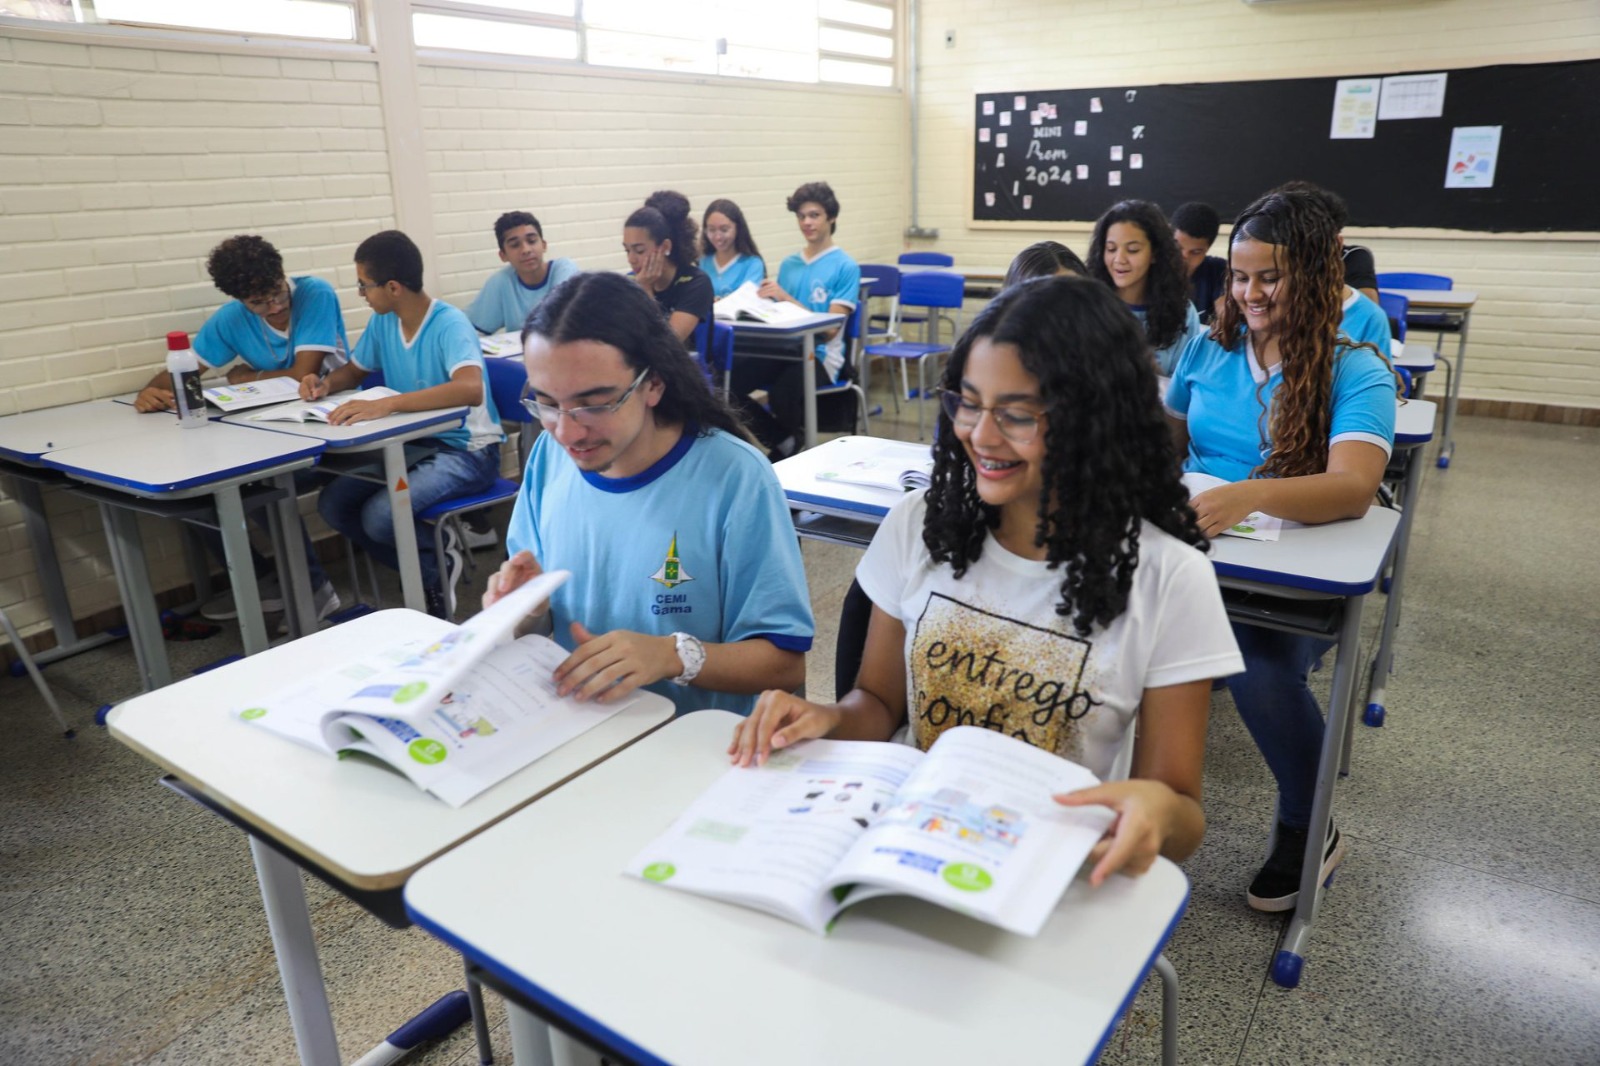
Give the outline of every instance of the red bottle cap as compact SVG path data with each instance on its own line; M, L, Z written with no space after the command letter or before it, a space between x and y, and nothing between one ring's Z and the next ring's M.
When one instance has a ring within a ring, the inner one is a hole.
M186 350L190 348L189 335L183 331L175 331L167 333L167 346L169 351L173 351Z

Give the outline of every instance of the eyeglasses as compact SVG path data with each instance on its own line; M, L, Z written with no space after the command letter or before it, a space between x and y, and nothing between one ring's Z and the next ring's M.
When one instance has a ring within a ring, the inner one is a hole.
M358 279L355 287L359 293L364 294L366 291L383 288L386 283L368 283Z
M1021 445L1031 444L1037 438L1043 413L1029 408L1011 405L985 406L972 402L959 392L942 389L937 392L944 412L957 430L973 431L981 420L983 413L988 412L1001 435L1010 442Z
M622 407L645 379L651 371L643 369L617 400L607 404L564 408L557 405L548 405L526 398L521 400L522 406L548 429L554 430L563 416L581 426L592 426L602 421Z
M292 296L292 290L286 278L278 290L272 294L267 296L256 297L242 301L248 309L259 315L264 315L276 308L291 306Z

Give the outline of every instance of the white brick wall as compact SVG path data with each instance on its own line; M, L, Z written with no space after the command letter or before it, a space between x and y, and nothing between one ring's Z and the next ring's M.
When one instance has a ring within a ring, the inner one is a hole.
M291 272L315 273L338 284L353 337L368 315L354 291L351 252L366 235L394 224L392 183L415 170L389 159L374 61L348 58L295 58L242 48L218 51L38 39L49 34L0 31L0 415L119 394L141 387L163 360L165 332L197 329L221 300L203 269L204 256L220 239L257 231L279 247ZM904 101L897 93L704 82L619 73L551 73L458 63L420 67L426 173L435 209L440 254L427 266L429 292L465 304L498 265L491 224L504 209L530 209L546 223L554 251L590 268L619 268L621 220L655 188L678 187L698 209L718 195L741 202L772 266L800 242L783 198L803 180L830 179L843 204L838 241L863 260L897 252L908 179ZM81 617L119 602L97 513L66 494L50 491L45 500L75 610ZM0 480L0 605L26 634L48 626L20 513ZM186 581L178 536L162 522L143 522L156 589Z
M977 229L970 222L972 102L975 93L1107 85L1314 76L1570 59L1600 55L1600 7L1575 0L1449 0L1448 4L1362 0L1251 7L1235 0L923 0L919 10L921 60L920 223L940 229L938 248L970 263L1003 263L1028 242L1049 237L1085 251L1089 227ZM1473 318L1464 396L1600 408L1600 241L1397 236L1392 231L1351 229L1351 237L1372 248L1381 271L1413 270L1447 274L1480 296ZM945 31L956 30L957 48L944 47Z

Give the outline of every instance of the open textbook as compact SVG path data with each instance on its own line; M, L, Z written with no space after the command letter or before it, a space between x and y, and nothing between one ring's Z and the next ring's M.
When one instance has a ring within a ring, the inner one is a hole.
M766 911L824 934L843 909L862 899L891 894L913 895L1021 934L1036 935L1114 815L1105 807L1065 808L1051 796L1098 783L1089 770L1014 738L979 727L958 727L944 732L926 753L904 744L817 740L774 752L763 767L731 769L629 863L626 872L653 882Z
M399 395L395 390L382 385L354 392L343 392L315 401L297 401L270 408L248 417L247 421L289 421L303 423L309 421L328 422L331 412L350 400L370 400Z
M769 299L759 296L756 283L747 281L726 296L714 303L713 312L715 318L723 321L746 320L778 325L801 320L809 317L814 313L797 304Z
M291 376L281 376L236 385L226 384L203 388L203 394L206 400L224 411L233 411L296 400L299 395L299 382Z
M818 469L815 476L820 480L862 485L900 491L909 491L930 486L933 461L931 450L927 445L885 440L872 442L873 446L868 450L851 449L849 461Z
M480 335L479 340L482 353L489 357L522 357L524 350L520 333L501 331L488 335Z
M1302 524L1253 511L1237 524L1221 531L1221 535L1227 535L1273 543L1279 539L1281 530L1285 528L1298 528ZM1229 483L1225 480L1205 473L1191 471L1183 474L1182 480L1191 498L1205 491Z
M330 755L361 753L384 762L455 808L556 748L609 718L633 702L583 703L557 695L552 672L569 654L547 637L532 635L512 640L513 628L569 576L567 571L552 571L532 580L461 625L419 616L419 638L372 653L231 711L237 718Z

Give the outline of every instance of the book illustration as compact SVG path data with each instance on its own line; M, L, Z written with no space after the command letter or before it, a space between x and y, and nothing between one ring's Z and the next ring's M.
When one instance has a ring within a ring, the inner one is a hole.
M284 376L234 385L221 385L204 388L203 395L206 401L223 410L242 410L264 405L281 403L297 399L299 392L299 383L290 377Z
M1014 850L1025 834L1027 824L1022 812L998 803L975 802L969 794L959 788L939 788L931 795L906 798L884 816L884 824L902 824L912 826L921 832L946 838L984 853L1003 858Z
M520 357L524 354L520 333L502 331L479 337L480 349L486 357Z
M790 816L825 817L845 817L864 829L882 812L893 797L893 790L865 780L849 780L829 776L805 779L794 788L797 793L786 810Z

